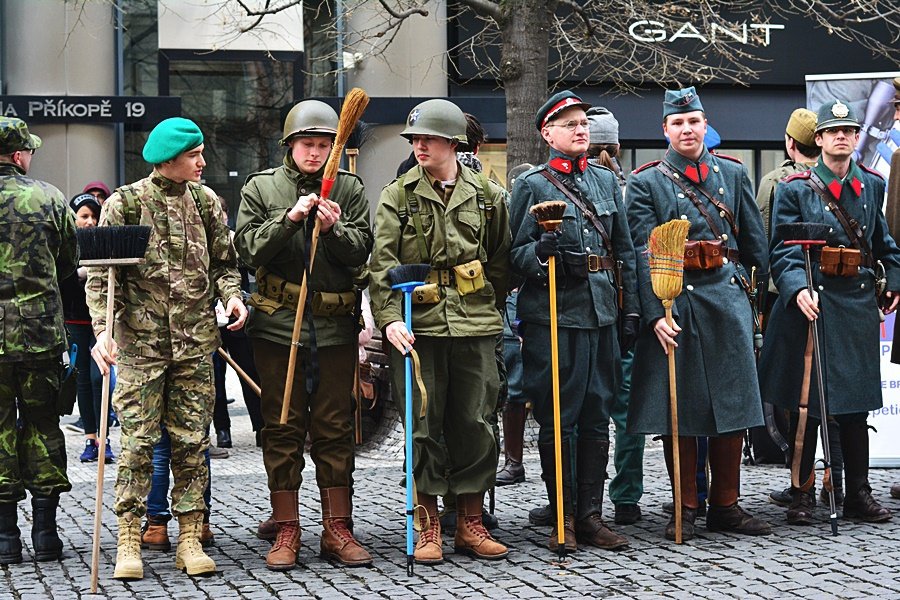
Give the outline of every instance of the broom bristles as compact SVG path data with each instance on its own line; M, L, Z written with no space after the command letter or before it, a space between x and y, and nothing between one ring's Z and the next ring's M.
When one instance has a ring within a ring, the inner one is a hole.
M111 259L144 258L149 241L151 230L150 226L140 225L125 225L123 226L107 226L80 228L76 230L77 243L79 247L81 260L104 260Z
M654 293L664 304L669 303L681 293L682 289L685 243L690 225L688 220L676 219L654 228L651 233L648 243L649 262L651 282Z
M339 168L340 157L344 147L355 128L369 101L369 98L365 91L359 88L353 88L346 96L342 106L338 124L336 137L323 174L323 179L335 179Z
M556 230L562 221L566 206L566 201L555 200L557 201L547 201L536 204L529 208L529 212L547 231Z
M399 285L414 282L420 282L425 281L431 269L431 264L403 264L388 270L388 275L392 285Z

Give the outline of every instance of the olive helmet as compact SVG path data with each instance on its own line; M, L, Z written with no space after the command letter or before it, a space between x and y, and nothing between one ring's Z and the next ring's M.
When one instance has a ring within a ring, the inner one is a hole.
M458 106L445 99L432 99L421 103L414 107L408 116L405 129L399 134L411 141L413 135L427 135L436 136L460 142L467 143L466 127L467 123L464 113Z
M286 146L291 138L298 136L336 136L339 118L335 110L325 103L317 100L305 100L293 106L285 118L283 132L283 137L280 141L281 145Z

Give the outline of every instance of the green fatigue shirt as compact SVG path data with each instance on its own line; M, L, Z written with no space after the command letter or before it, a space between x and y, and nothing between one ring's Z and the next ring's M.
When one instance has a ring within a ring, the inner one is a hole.
M775 189L778 183L790 176L807 170L811 165L787 159L777 168L764 175L759 184L756 197L756 201L761 211L767 239L771 235L770 231L771 227L771 210L775 195Z
M397 179L383 189L376 212L376 237L370 265L371 275L370 289L372 309L378 327L383 330L389 323L403 320L402 292L392 290L388 270L403 264L430 263L434 269L447 270L476 259L482 262L485 281L483 289L461 296L453 285L439 286L438 303L413 305L413 330L418 334L433 336L477 336L496 335L502 331L501 311L505 303L509 270L510 235L507 193L497 184L489 182L490 190L481 190L484 180L476 173L458 162L458 175L452 192L445 202L429 181L426 171L418 165L403 176L403 187ZM407 204L407 191L415 196L420 213L423 231L429 256L421 256L415 225ZM479 207L479 196L485 206Z
M286 216L300 196L320 192L324 168L313 174L301 173L288 154L282 166L251 174L242 189L242 202L237 218L235 245L242 260L252 267L265 269L269 273L298 286L302 281L307 243L314 224L312 218L296 224ZM348 171L339 171L328 198L341 206L341 217L328 232L320 235L315 259L308 286L308 297L315 303L316 294L323 292L354 292L354 278L366 262L372 245L369 209L361 179ZM250 336L286 345L290 345L296 308L272 302L266 311L256 306L252 312L247 331ZM317 347L356 343L358 315L345 314L337 316L314 315ZM308 327L304 325L301 334L301 346L309 345Z
M63 315L58 282L75 271L78 258L74 218L62 193L50 184L27 177L19 166L0 162L0 273L0 362L16 362L43 352L62 352L65 340Z
M207 355L214 351L221 342L212 306L216 293L226 303L233 297L240 297L240 280L235 253L225 215L213 190L203 185L201 199L208 202L206 209L209 231L186 183L174 183L155 170L151 175L131 185L137 195L139 223L126 222L124 201L118 191L107 199L101 212L100 225L146 225L151 227L150 241L142 264L116 268L115 327L113 337L122 351L132 355L180 360ZM87 301L96 335L106 330L107 269L103 267L88 268Z

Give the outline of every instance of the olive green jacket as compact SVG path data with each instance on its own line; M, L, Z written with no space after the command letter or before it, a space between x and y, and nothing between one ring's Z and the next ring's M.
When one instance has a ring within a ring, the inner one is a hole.
M478 191L484 183L476 172L458 163L459 172L455 186L446 206L430 183L424 169L418 165L403 175L403 188L397 179L383 189L376 213L376 238L370 266L371 273L370 290L373 314L378 328L383 329L392 322L403 320L402 292L392 290L388 270L402 264L429 263L436 269L449 269L476 259L482 261L486 286L474 293L461 296L453 285L440 287L440 300L435 304L413 305L413 329L415 333L434 336L472 336L495 335L502 331L501 310L505 303L509 273L510 232L509 227L508 194L494 182L489 182L491 190L483 190L482 197L490 198L491 214L478 206ZM407 212L407 189L417 196L426 244L432 256L421 256L413 220Z
M251 174L242 189L242 202L237 216L235 245L241 259L253 268L261 268L298 286L302 281L307 239L312 234L313 220L309 219L294 224L286 215L300 196L321 192L322 170L314 174L304 174L297 169L290 157L286 156L283 166ZM342 215L329 232L320 235L308 289L309 298L313 299L317 292L349 292L354 290L354 278L365 264L372 246L372 238L368 205L361 180L356 175L340 170L328 199L340 204ZM290 344L296 309L280 306L271 315L257 308L252 311L247 330L248 335L281 344ZM313 316L317 346L323 346L356 343L358 318L349 315L328 317ZM309 344L308 325L304 323L300 340L303 347Z

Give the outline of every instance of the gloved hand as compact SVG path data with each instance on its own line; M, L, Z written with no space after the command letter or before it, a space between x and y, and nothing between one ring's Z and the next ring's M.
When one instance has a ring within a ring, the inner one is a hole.
M550 256L559 256L558 245L558 239L560 234L559 229L555 231L545 231L536 243L535 252L540 262L544 263L548 262Z
M621 328L621 333L619 339L620 352L623 357L634 347L640 328L640 315L630 314L622 317Z

